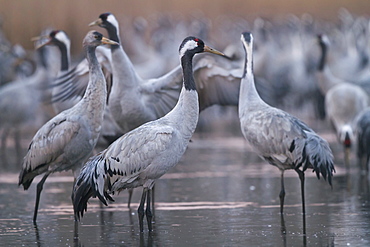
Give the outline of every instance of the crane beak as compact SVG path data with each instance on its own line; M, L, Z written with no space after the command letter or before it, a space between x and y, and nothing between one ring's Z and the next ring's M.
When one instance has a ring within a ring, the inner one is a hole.
M98 26L102 24L102 19L98 18L100 19L98 19L94 21L89 24L90 28L92 26Z
M107 38L103 37L102 38L101 42L104 44L117 45L118 45L120 44L116 42Z
M33 37L32 36L31 41L37 41L45 38L49 38L48 37L47 35L42 35L44 36L39 36Z
M43 47L51 43L51 40L48 35L42 35L44 36L40 36L32 37L31 40L32 41L36 42L41 40L44 39L48 39L47 41L41 44L40 44L35 47L36 50L41 48L42 47Z
M206 45L204 47L204 52L208 52L219 55L226 57L226 55L221 52L210 47Z

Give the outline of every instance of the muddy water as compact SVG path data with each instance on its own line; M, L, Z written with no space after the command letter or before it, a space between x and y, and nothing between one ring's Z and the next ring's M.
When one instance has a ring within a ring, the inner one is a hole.
M369 177L362 175L356 168L347 173L339 159L332 189L323 179L319 180L310 172L306 172L306 237L303 232L299 178L294 171L286 171L285 180L286 192L285 213L283 219L279 213L280 174L277 169L261 161L249 148L241 137L215 138L202 138L196 135L180 163L156 183L154 229L152 233L147 232L146 223L144 233L140 235L136 210L142 189L135 189L131 211L127 207L127 192L115 196L116 201L107 207L103 206L95 199L91 199L87 211L79 224L75 227L70 197L73 181L72 175L68 173L55 174L47 179L41 199L37 225L33 225L32 220L35 196L36 179L27 192L18 187L17 182L20 167L16 164L1 165L0 184L0 246L7 246L305 246L370 246L370 206ZM327 138L335 140L332 135L327 134Z

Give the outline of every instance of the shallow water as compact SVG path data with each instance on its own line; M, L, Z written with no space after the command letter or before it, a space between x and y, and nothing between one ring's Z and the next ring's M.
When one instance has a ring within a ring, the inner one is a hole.
M155 189L155 206L154 231L149 233L144 221L144 233L140 235L136 210L140 199L141 189L135 189L131 209L126 208L128 194L124 191L114 197L116 201L107 207L100 204L97 199L91 199L87 211L79 224L75 227L70 197L73 181L71 173L60 173L49 177L45 184L40 203L37 225L32 224L36 182L41 178L36 178L29 190L24 192L17 184L20 167L15 164L5 166L1 164L0 185L0 237L2 246L200 246L370 246L370 206L369 177L362 175L355 167L347 173L339 159L332 189L323 179L318 180L310 171L306 172L306 236L304 236L301 209L300 183L297 174L293 171L287 171L285 175L286 196L284 218L280 217L279 208L280 174L278 170L262 161L247 146L242 137L206 138L195 135L180 163L167 174L157 181ZM326 138L335 141L335 137L329 133Z

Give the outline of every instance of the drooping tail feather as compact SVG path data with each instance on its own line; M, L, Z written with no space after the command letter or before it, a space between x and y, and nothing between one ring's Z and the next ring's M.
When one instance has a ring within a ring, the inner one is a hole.
M100 154L91 158L82 169L76 181L72 194L72 203L73 203L75 219L78 220L83 216L84 211L87 211L87 204L88 200L92 197L98 197L101 202L105 205L107 205L107 200L114 201L113 199L104 188L106 174L104 174L104 169L100 169L99 163L104 159L104 155Z
M24 190L28 190L28 189L32 183L34 178L39 175L48 171L48 166L47 164L43 164L39 165L36 167L32 168L32 165L29 163L27 163L27 155L25 158L25 163L22 164L22 168L23 167L19 175L19 179L18 186L23 185Z
M304 170L311 166L312 166L313 170L316 174L317 178L320 179L320 173L325 180L327 179L329 184L332 185L332 180L333 172L335 172L333 157L333 155L328 143L323 139L314 133L309 133L306 141L305 150L305 161L303 167Z

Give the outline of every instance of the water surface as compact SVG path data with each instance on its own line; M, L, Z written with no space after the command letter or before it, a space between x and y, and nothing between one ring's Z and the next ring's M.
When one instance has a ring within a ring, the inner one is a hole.
M199 135L195 135L180 163L167 174L157 181L155 189L155 206L154 231L150 234L144 221L144 233L140 235L136 210L140 199L141 188L135 190L131 210L126 207L128 194L124 191L114 197L116 201L107 207L101 205L97 199L91 199L86 213L76 229L74 222L72 205L70 199L73 181L72 173L61 173L50 176L45 184L41 199L37 225L33 225L32 220L35 198L36 179L27 192L17 185L20 164L1 164L0 187L0 237L2 246L304 246L370 246L370 206L369 177L362 175L355 167L347 173L339 159L332 189L323 179L319 180L310 171L306 171L306 237L303 233L299 176L293 171L287 171L285 175L286 196L285 213L282 219L279 212L280 172L274 167L265 163L253 153L241 137L204 138ZM329 133L324 133L329 140L335 141L335 137Z

